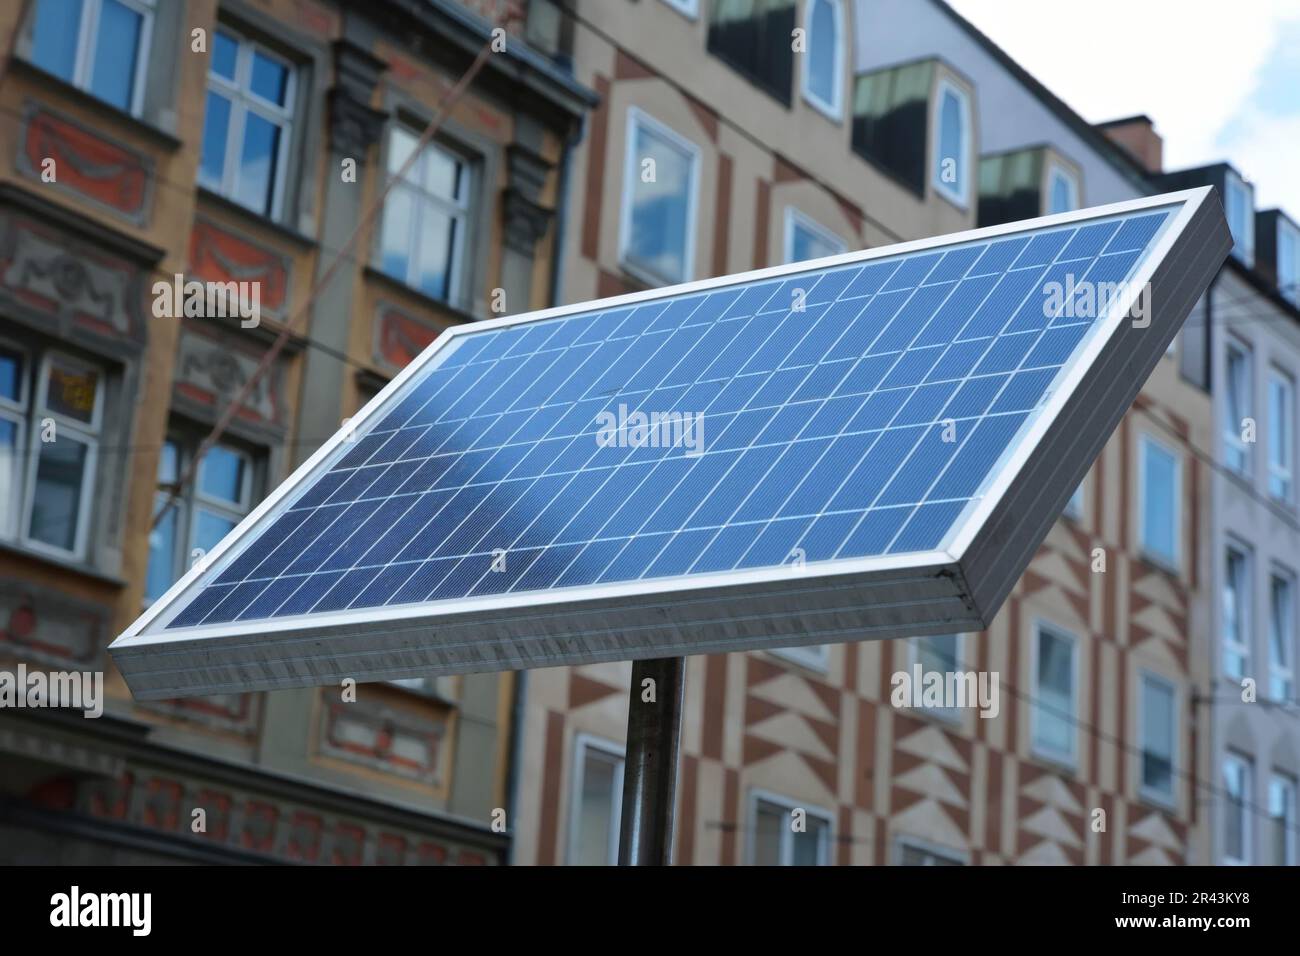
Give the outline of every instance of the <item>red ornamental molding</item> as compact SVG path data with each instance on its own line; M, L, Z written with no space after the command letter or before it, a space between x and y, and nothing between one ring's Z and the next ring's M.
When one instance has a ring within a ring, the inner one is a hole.
M418 356L441 332L389 305L381 305L378 312L374 357L380 363L395 369L402 369Z
M25 120L19 167L28 176L41 179L48 160L53 160L55 178L50 185L89 198L99 205L141 224L148 218L154 164L148 157L109 140L81 125L33 103L25 105Z
M265 312L275 315L283 314L287 308L290 267L287 257L276 251L251 242L206 219L197 218L191 233L188 274L191 279L220 282L258 282L260 286L260 305Z

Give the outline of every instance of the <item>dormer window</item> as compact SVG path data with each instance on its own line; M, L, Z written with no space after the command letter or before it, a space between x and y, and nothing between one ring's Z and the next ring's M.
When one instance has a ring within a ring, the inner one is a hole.
M791 104L794 61L792 33L796 25L796 0L712 0L708 25L707 44L709 52L721 59L751 82L787 106Z
M808 102L831 119L837 122L842 118L844 29L843 14L843 0L808 0L805 9L805 28L807 36L807 52L802 58L802 69L804 94Z
M1057 162L1051 161L1048 165L1046 200L1044 213L1050 215L1068 212L1080 208L1078 176Z
M1300 229L1279 216L1277 220L1277 260L1276 267L1278 288L1281 295L1294 305L1300 307Z
M963 209L970 207L973 191L975 149L973 115L973 90L939 61L931 59L858 76L854 87L852 144L855 151L924 200L931 193Z
M977 222L979 226L988 226L1072 211L1082 206L1082 173L1077 165L1050 146L1042 145L980 157Z
M1237 175L1229 170L1225 177L1225 194L1224 199L1225 213L1234 243L1232 254L1247 266L1254 266L1254 211L1253 188Z

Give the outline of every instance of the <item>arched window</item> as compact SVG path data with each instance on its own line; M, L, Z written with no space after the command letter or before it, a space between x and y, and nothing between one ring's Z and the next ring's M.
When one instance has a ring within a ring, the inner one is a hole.
M803 60L803 81L805 98L820 111L837 122L842 115L844 29L842 0L808 0L805 9L805 24L807 47Z
M947 80L942 80L939 85L935 119L933 184L937 191L965 209L969 200L970 105L967 94Z

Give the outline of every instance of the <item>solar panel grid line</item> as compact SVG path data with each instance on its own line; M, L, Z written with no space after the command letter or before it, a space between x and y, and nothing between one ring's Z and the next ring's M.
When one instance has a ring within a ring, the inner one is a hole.
M992 416L987 416L979 420L978 424L969 429L956 448L952 449L947 461L934 476L932 480L921 495L902 525L885 547L886 551L890 551L914 515L923 507L925 502L930 501L930 492L941 483L944 477L953 466L964 449L983 425L989 421ZM868 510L863 515L863 519L885 494L892 485L895 479L902 473L908 462L916 453L925 437L921 435L904 460L900 461L897 468L887 481L881 484L879 491L867 506ZM1013 324L1026 304L1034 297L1036 286L1030 288L1008 317L1006 323L990 341L989 346ZM1014 379L1015 371L1005 379L998 391L992 397L989 408L994 408L999 400ZM1068 241L1062 244L1061 249L1054 258L1054 262L1060 258L1073 243L1078 234L1074 232ZM1049 322L1044 324L1037 341L1041 341L1041 336L1045 333L1054 315L1049 317ZM1027 352L1017 369L1021 368L1032 353L1032 349ZM972 363L970 367L971 371L962 381L961 385L969 380L975 367ZM1050 267L1038 275L1040 281L1050 271ZM996 286L987 293L991 296ZM917 335L918 339L922 332L918 331ZM846 484L849 479L846 475ZM1063 302L1061 308L1065 307Z
M376 443L366 456L353 463L358 472L376 459L390 443L397 443L403 424L410 421L452 385L463 372L477 360L486 360L485 372L469 379L471 385L490 373L505 357L517 359L509 374L503 377L497 387L465 411L464 423L472 421L478 413L487 408L496 396L514 384L522 369L527 369L529 373L519 384L526 395L561 359L562 349L544 362L535 360L544 351L547 342L560 336L564 322L544 335L530 335L528 345L533 349L530 353L524 348L525 340L521 336L519 341L505 344L501 354L489 360L482 359L489 350L487 343L466 357L469 364L461 366L432 394L426 397L422 405L412 413L395 422L396 427L386 440ZM883 293L907 291L906 299L900 299L891 313L891 319L879 329L866 351L868 355L882 337L894 331L900 317L909 308L909 304L916 301L922 289L935 288L926 284L941 264L956 253L962 253L967 259L962 270L950 276L944 275L941 281L952 284L940 294L936 294L931 305L912 318L919 320L902 348L888 353L894 357L877 384L883 384L895 368L905 359L911 349L942 309L944 305L961 287L962 280L978 271L975 264L987 254L992 244L983 247L978 259L969 256L969 250L949 250L947 253L933 254L925 264L924 272L914 265L912 271L915 274L910 285L905 281L892 288L891 285L907 259L901 259L894 264L890 273L865 300L855 315L860 317L873 302ZM802 327L802 334L784 352L768 363L772 366L754 374L762 376L762 385L755 385L752 394L756 397L770 381L783 371L794 372L787 379L801 387L813 376L820 363L811 363L788 370L784 364L796 353L804 341L814 334L818 323L835 303L842 301L842 298L851 288L853 282L871 266L837 270L842 280L835 297L824 303L824 307L813 322ZM408 439L397 449L399 455L381 463L384 471L374 475L345 509L338 510L333 516L333 521L319 533L318 538L330 534L331 528L347 516L361 515L363 522L350 529L344 527L345 534L336 543L333 538L326 539L328 544L333 543L331 550L314 565L318 569L328 569L334 555L342 550L365 526L364 522L369 520L379 507L365 504L364 491L380 482L397 465L404 450L415 444L434 427L426 426L417 434ZM602 342L611 341L611 336L629 332L629 343L637 341L631 335L631 326L636 325L635 336L644 337L650 328L657 330L652 334L663 336L666 342L676 336L677 333L694 315L697 315L710 299L709 294L697 296L691 310L681 317L678 324L664 320L665 315L675 307L673 302L659 304L658 307L648 311L647 315L637 319L637 309L628 310ZM747 440L748 444L737 446L720 480L725 481L728 476L739 467L746 454L760 447L756 442L782 406L761 405L756 408L750 408L755 398L748 398L741 404L740 410L728 414L722 438L733 428L739 428L739 416L746 412L763 412L769 409L773 410L764 418ZM690 568L696 568L709 552L712 543L725 533L729 522L733 520L761 483L780 463L780 455L769 460L761 474L755 476L754 484L722 521L712 529ZM1078 239L1079 230L1071 230L1068 235L1049 240L1056 243L1051 259L1041 259L1024 268L1039 270L1033 278L1035 282L1040 281ZM858 462L851 462L839 484L831 493L831 501L860 462L888 435L893 424L906 408L906 402L900 402L885 423L885 428L875 431L871 443L863 450ZM920 443L924 440L925 429L917 430L914 440L899 457L895 468L886 481L878 486L868 506L873 506L881 500L901 470L916 453ZM759 545L767 531L783 520L780 509L763 521L748 522L756 527L762 526L736 556L736 563L743 564L748 555ZM485 452L508 447L512 438L523 430L528 421L535 417L535 412L526 418L514 419L506 425L511 429L500 439L508 444L481 449L477 448L482 439L473 440L456 455L458 461L464 458L466 452L482 450ZM1026 350L1012 373L1006 376L996 394L990 400L989 408L1010 387L1016 372L1025 367L1034 348L1042 341L1051 325L1051 319L1037 330L1033 346ZM672 362L664 363L662 373L657 380L648 380L648 387L644 391L646 397L656 394L675 370L688 360L692 349L683 350ZM636 538L636 533L628 535L617 551L609 551L605 564L594 571L594 578L598 580L619 558ZM484 429L484 435L515 410L518 399L498 404L499 407L491 407L492 422ZM678 529L665 539L660 549L660 553L673 546L675 540L689 529L690 518L706 504L702 498ZM476 515L487 499L481 496L448 532L444 540L448 540ZM595 547L606 541L598 535L614 520L612 512L597 526L587 540L586 549L602 550ZM945 402L952 402L961 387L973 378L977 366L972 362L967 368L965 373L945 396ZM473 470L465 475L462 483L455 488L463 489L471 487L478 473L484 471L491 459L484 456ZM627 464L626 455L607 469L597 490L598 492L615 479L621 467ZM766 343L778 335L786 321L791 318L792 312L788 309L784 319L771 323L759 347L765 347ZM824 504L803 526L798 540L801 545L805 537L812 532L817 519L828 514ZM787 280L785 283L771 283L777 287L760 308L771 307L784 289L790 288L793 282L801 281L798 278ZM906 520L910 522L925 506L946 506L946 501L926 501L924 498L912 505ZM629 383L659 356L659 352L653 351L638 362L628 379ZM1011 317L1003 321L1002 329L990 337L980 355L985 356L994 346L1000 333L1014 320L1018 312L1012 312ZM754 322L764 315L779 314L781 306L768 312L759 311L737 325L740 326L732 342L743 332L743 327ZM363 551L349 564L339 566L337 570L346 574L363 567L361 563L368 551ZM568 482L570 483L596 457L596 450L584 456ZM975 426L967 434L960 447L953 450L945 468L949 467L980 425ZM414 495L408 507L400 512L393 512L394 524L411 511L422 498ZM578 561L583 551L575 551L559 573L557 580L562 580L569 568ZM510 480L514 470L520 466L517 461L508 471L494 480L498 488ZM578 520L578 513L572 516L552 539L552 542L560 542L567 528ZM653 467L643 467L638 484L632 490L636 492L653 474ZM1017 265L1031 253L1032 241L1024 243L1013 266ZM442 507L428 518L421 530L431 525L454 498L447 498ZM832 342L832 347L850 333L852 323L845 323ZM926 383L923 380L904 388L910 397L916 395ZM546 392L546 397L539 399L543 404L539 408L569 380L559 382ZM824 283L827 277L836 274L828 270L817 276L812 287L813 290ZM584 400L601 383L600 379L589 384L579 397ZM446 421L453 410L460 407L460 402L454 403L438 417L438 422ZM838 432L836 432L834 439L844 436L852 418L847 418L840 424ZM935 366L954 348L955 342L950 342L935 361ZM860 410L876 392L863 393L857 406ZM692 347L698 346L703 340L702 333L698 336L686 336ZM900 526L890 539L890 546L904 534L904 526ZM815 402L817 409L823 408L832 399L830 394ZM834 442L825 443L819 456L819 462L833 447ZM365 569L368 574L367 583L381 572L382 568ZM207 620L224 608L222 604L214 606L203 619ZM992 296L999 284L992 284L985 292L982 302ZM571 438L568 448L583 440L584 431ZM464 546L471 549L485 540L481 535ZM359 588L348 603L354 606L364 592ZM794 440L796 445L811 422L805 422ZM1031 296L1035 284L1027 284L1022 300ZM728 307L738 302L746 293L740 292L730 299ZM327 601L330 592L321 593L315 606ZM853 532L848 535L835 552L842 552ZM852 373L852 368L846 366L840 384ZM927 491L936 487L942 479L942 475L932 481ZM641 577L652 571L653 558L642 572ZM420 570L419 562L412 562L412 577ZM533 487L545 473L535 476L527 487ZM689 472L678 476L678 486L687 480ZM1117 224L1108 235L1112 237L1122 228ZM441 451L450 440L450 435L435 451ZM575 344L584 333L569 337ZM866 519L866 511L858 519L859 526ZM544 438L559 425L551 426L551 429L542 434ZM718 401L723 393L714 394L713 402ZM632 347L630 345L619 353L620 357ZM471 536L476 535L479 529L472 528ZM464 555L460 561L480 552ZM966 323L974 322L977 312ZM476 589L482 578L473 582ZM745 367L752 365L756 359L751 359ZM528 489L521 489L520 494L526 494ZM647 515L645 521L648 522L653 515ZM575 368L570 377L579 372ZM749 417L758 420L757 414ZM738 522L744 526L747 522ZM367 437L375 437L374 433Z

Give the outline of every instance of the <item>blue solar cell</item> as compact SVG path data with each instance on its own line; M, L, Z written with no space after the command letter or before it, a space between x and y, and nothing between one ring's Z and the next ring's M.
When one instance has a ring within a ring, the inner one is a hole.
M1109 302L1121 290L1169 214L1146 212L823 269L522 323L467 331L407 382L197 588L167 626L178 627L445 600L933 549L951 532Z

